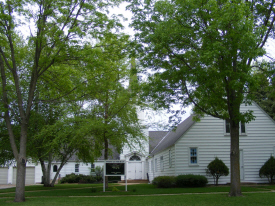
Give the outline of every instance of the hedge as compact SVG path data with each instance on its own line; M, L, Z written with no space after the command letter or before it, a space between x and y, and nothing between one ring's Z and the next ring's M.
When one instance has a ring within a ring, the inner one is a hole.
M207 178L205 176L199 175L187 174L187 175L171 176L159 176L153 179L152 184L159 188L163 188L180 187L205 187L208 182Z

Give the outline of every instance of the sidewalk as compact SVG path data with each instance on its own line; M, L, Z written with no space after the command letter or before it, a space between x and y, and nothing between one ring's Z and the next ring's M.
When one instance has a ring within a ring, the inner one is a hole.
M0 189L4 189L16 187L16 185L10 184L0 184Z

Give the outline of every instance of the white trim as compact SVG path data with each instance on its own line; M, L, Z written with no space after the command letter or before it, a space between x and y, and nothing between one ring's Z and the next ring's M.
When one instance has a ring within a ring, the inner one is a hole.
M241 126L242 125L240 121L239 124L239 136L247 136L247 123L244 123L245 129L245 133L242 133L241 130L242 129ZM224 136L230 136L230 133L227 133L226 130L226 121L228 120L224 120Z
M168 158L169 158L168 163L169 161L169 168L173 167L172 166L172 156L171 149L169 149Z
M198 147L194 147L190 146L189 148L188 146L188 154L189 152L188 159L188 165L191 166L199 166L199 148ZM191 149L196 149L196 158L197 162L195 163L191 163L191 153L190 155Z
M164 170L164 160L163 156L164 155L160 156L160 171L163 172Z

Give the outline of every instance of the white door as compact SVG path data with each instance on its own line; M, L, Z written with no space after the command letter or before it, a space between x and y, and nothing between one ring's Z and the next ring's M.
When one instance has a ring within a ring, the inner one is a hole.
M128 172L127 177L128 175L127 179L142 179L142 162L128 162Z
M5 168L0 168L0 184L7 184L8 182L8 168L4 167Z
M240 179L243 180L244 180L244 167L243 154L243 150L240 150Z

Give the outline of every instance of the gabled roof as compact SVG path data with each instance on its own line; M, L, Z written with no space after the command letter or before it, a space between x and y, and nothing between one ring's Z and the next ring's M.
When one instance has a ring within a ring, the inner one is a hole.
M175 144L175 143L195 122L194 120L193 122L193 115L191 115L181 123L178 125L176 131L170 131L165 134L155 147L154 147L150 153L152 155L153 155L166 149L170 147ZM149 132L149 137L151 138L150 134L155 134ZM150 146L151 148L151 145Z
M152 151L159 143L163 138L169 131L149 131L149 153L153 152Z

